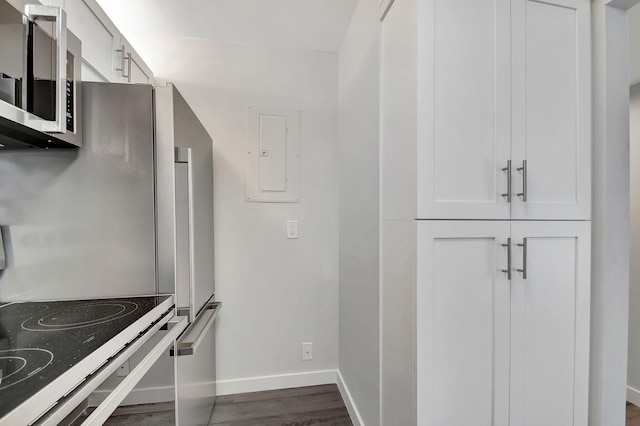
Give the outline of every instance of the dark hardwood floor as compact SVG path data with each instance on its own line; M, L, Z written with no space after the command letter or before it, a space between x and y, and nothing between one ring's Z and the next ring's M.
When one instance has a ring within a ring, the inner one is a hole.
M640 408L628 402L627 401L626 410L626 426L640 426Z
M175 425L175 411L173 402L168 402L164 403L160 403L132 405L118 407L114 412L103 425L110 426L170 426ZM80 426L95 409L95 407L89 407L69 426Z
M312 425L335 426L353 426L336 384L316 386L221 396L217 398L210 424L218 426L303 426Z
M210 424L218 426L297 426L317 425L328 426L353 426L336 384L318 386L220 396L216 402ZM174 425L173 403L162 403L133 406L119 407L105 425L114 426L136 425L137 426ZM640 426L640 408L628 402L626 406L626 426ZM87 414L72 425L80 424L92 410L88 409Z
M209 425L224 426L308 426L312 425L327 426L353 426L336 384L249 393L218 396ZM119 407L104 425L111 426L169 426L175 424L173 403L158 403ZM95 408L89 408L71 426L80 425Z

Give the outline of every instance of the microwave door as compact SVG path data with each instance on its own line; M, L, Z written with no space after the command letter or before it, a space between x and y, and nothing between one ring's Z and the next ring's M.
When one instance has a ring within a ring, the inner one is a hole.
M33 22L29 22L28 40L27 83L27 111L47 121L56 121L56 97L57 93L56 80L56 66L57 62L56 53L56 43L40 26Z
M22 14L8 3L4 1L0 1L0 40L3 40L0 44L0 100L18 108L22 108L22 85L24 58L24 50L25 28Z
M26 35L27 39L27 61L24 78L27 87L23 89L23 95L26 95L26 111L40 118L40 130L48 132L66 133L67 87L67 44L66 15L62 8L30 4L25 7L25 14L28 19ZM38 23L45 27L51 26L51 34L47 33Z
M194 298L194 248L193 193L193 180L191 154L191 148L175 147L175 213L176 235L176 303L178 314L188 316L189 322L193 322L196 316Z

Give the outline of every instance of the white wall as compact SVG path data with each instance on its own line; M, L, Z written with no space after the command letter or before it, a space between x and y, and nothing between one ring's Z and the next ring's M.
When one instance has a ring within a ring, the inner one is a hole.
M630 8L627 15L629 22L629 53L631 90L630 115L630 173L631 177L630 194L630 260L630 280L629 303L629 329L627 383L627 399L640 406L640 261L640 209L640 161L640 8L640 4Z
M628 49L627 17L624 8L637 1L592 0L593 116L592 257L592 292L589 426L621 426L625 423L626 370L628 319L629 275L629 120Z
M380 266L381 308L381 403L381 425L415 425L417 416L416 328L417 324L416 298L417 260L417 223L416 219L418 147L419 113L421 108L418 79L423 63L419 42L424 35L420 31L419 21L424 18L424 3L419 0L401 0L393 3L384 18L381 31L381 210L381 262Z
M379 425L379 317L379 82L379 12L376 0L361 0L358 4L339 54L340 164L340 281L339 363L340 372L358 410L363 423L369 426Z
M257 377L337 369L338 364L338 58L336 54L278 49L189 38L126 34L135 48L154 71L157 80L173 81L214 139L214 183L216 298L224 303L217 324L218 393L232 393L293 384L285 378L268 381L252 379ZM302 108L302 201L296 204L248 203L244 201L245 109L246 105L296 107ZM287 219L299 220L299 240L287 240L285 229ZM301 361L301 342L313 342L313 361ZM311 384L327 375L301 376L296 384Z
M630 71L630 82L632 86L640 82L640 4L637 4L629 9L627 16L629 21L628 25L629 33Z
M627 381L628 389L627 396L629 400L637 405L640 405L640 261L640 217L640 83L631 88L630 117L630 175L631 179L630 190L630 258L634 260L630 262L629 320L629 337ZM640 49L640 42L636 47Z

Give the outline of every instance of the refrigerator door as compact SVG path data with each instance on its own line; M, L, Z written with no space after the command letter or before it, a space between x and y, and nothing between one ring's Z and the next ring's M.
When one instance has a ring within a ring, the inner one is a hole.
M221 306L220 302L211 302L206 305L195 320L177 343L176 390L176 409L177 426L193 426L208 425L216 397L215 370L215 319Z
M220 305L209 303L214 293L213 198L213 175L212 140L184 99L172 84L155 88L156 116L156 161L158 264L158 280L159 292L176 293L178 314L188 316L191 324L178 343L181 355L176 357L176 416L178 425L207 425L215 400L215 343L214 320Z
M194 113L173 85L155 88L156 100L156 139L158 250L158 266L159 292L176 293L179 314L188 314L191 322L214 294L213 192L212 140ZM178 148L178 164L176 164L175 148Z

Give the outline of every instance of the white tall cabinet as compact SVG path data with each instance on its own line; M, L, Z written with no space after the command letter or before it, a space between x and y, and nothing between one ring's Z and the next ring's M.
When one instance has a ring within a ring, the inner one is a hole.
M381 423L429 426L583 426L587 425L590 285L591 140L590 69L590 2L586 0L395 0L382 20L381 55L381 350Z
M541 425L574 426L587 424L589 329L589 260L589 221L421 221L417 227L417 399L417 417L419 425L458 426L467 425L498 426L507 425L530 426Z
M525 0L427 0L419 2L418 93L419 184L417 218L439 218L588 220L590 216L590 144L584 143L590 139L590 37L589 4L583 0L555 0L548 2Z

